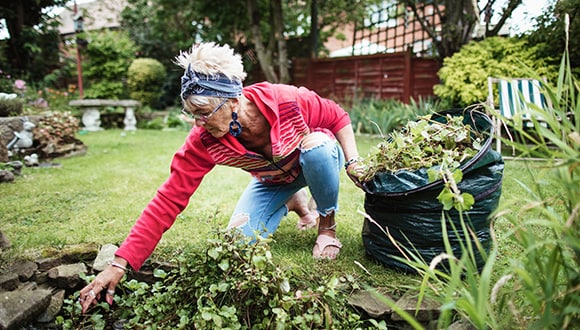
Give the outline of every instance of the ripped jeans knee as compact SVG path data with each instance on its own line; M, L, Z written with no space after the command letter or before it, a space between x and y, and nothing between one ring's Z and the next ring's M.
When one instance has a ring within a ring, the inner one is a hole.
M250 218L249 214L245 213L237 213L239 214L235 214L232 216L228 225L228 228L239 228L247 224Z

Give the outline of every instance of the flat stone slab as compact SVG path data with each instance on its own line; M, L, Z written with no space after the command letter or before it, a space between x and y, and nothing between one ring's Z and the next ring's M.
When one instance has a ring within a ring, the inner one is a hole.
M407 291L396 303L399 307L408 313L412 315L419 321L424 321L437 320L439 316L440 312L440 305L436 302L432 300L425 297L421 302L420 306L417 309L418 299L417 294L412 294ZM403 321L403 317L395 313L390 317L396 321Z
M5 292L0 292L0 329L17 329L35 320L37 316L41 315L46 309L51 301L52 295L50 290L40 289L35 290L21 290Z
M388 317L392 313L392 309L383 301L380 298L380 296L386 296L392 299L390 296L382 292L378 293L373 291L365 290L358 290L351 295L348 299L348 303L353 306L357 307L365 311L370 317L379 319Z
M132 100L124 100L102 99L81 99L79 100L73 100L69 102L69 106L90 107L116 106L125 107L137 107L141 105L140 101Z

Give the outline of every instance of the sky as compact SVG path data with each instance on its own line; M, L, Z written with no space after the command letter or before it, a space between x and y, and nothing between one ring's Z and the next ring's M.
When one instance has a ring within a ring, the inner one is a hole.
M512 29L512 33L517 34L533 29L533 19L541 14L544 10L550 1L546 0L523 0L523 4L516 9L512 15Z
M547 5L550 0L523 0L523 4L517 8L512 16L511 22L512 24L511 31L512 35L515 35L524 32L533 28L533 18L541 14ZM8 37L7 32L3 27L2 20L0 20L0 40ZM89 2L93 0L77 0L77 3ZM70 1L70 2L72 6L72 1Z

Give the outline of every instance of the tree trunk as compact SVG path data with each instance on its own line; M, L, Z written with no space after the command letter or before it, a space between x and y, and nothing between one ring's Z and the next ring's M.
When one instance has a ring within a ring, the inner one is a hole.
M318 58L318 39L319 34L318 29L318 0L311 0L311 25L310 29L311 47L311 58Z
M259 11L257 8L256 0L247 0L247 7L250 23L250 29L252 33L252 40L257 53L257 56L262 70L267 80L271 82L278 82L278 78L275 71L271 53L268 52L264 44L260 28L260 22L261 16Z
M291 79L289 69L289 63L286 39L284 35L284 28L283 19L282 4L281 0L271 0L272 8L272 27L274 31L274 38L277 44L278 57L279 75L279 83L289 83Z
M14 11L15 16L7 17L5 19L7 29L10 35L8 56L12 67L21 73L27 71L28 68L29 56L27 52L21 52L26 42L23 37L24 15L24 3L18 1L13 4L15 6Z

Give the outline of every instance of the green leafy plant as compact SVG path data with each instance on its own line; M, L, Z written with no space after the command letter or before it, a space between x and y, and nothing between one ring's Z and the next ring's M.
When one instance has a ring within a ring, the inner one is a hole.
M127 93L124 82L127 76L127 71L137 52L137 48L125 33L114 31L94 33L88 34L89 43L84 53L87 59L83 65L83 71L88 87L85 91L86 98L106 98L117 99L126 97Z
M322 284L310 287L292 280L289 272L274 263L269 247L270 239L257 238L255 242L250 242L236 229L218 231L215 238L208 239L203 249L189 247L183 250L171 262L174 266L169 271L158 269L153 273L160 281L151 284L130 280L123 280L119 286L111 320L126 319L124 326L130 328L148 328L171 329L178 328L219 329L304 329L337 327L352 328L363 324L358 315L344 305L345 293L339 288L354 284L352 279L345 284L334 277L321 281ZM65 317L60 319L60 323L77 326L96 323L109 311L108 307L99 305L90 315L78 315L78 302L69 299Z
M160 99L163 93L163 86L166 76L166 70L162 63L152 58L138 58L133 61L129 67L127 76L128 76L127 82L131 98L139 101L143 104L155 107L159 105Z
M457 106L462 107L484 102L487 96L487 78L491 76L497 78L522 76L522 66L527 66L535 69L538 75L547 77L549 80L556 75L557 69L546 66L542 59L538 58L536 54L536 47L529 47L524 40L513 38L491 37L478 42L472 42L462 47L460 51L449 57L444 59L443 66L438 73L443 83L434 86L434 93L441 98L448 100Z
M474 156L481 147L482 137L468 125L463 124L463 116L448 116L446 124L432 120L427 116L415 121L409 121L402 130L392 132L385 141L378 144L361 163L365 170L365 174L360 180L365 181L371 178L378 172L396 172L402 170L415 170L423 168L430 169L429 174L430 182L441 178L440 169L454 170L464 161Z

